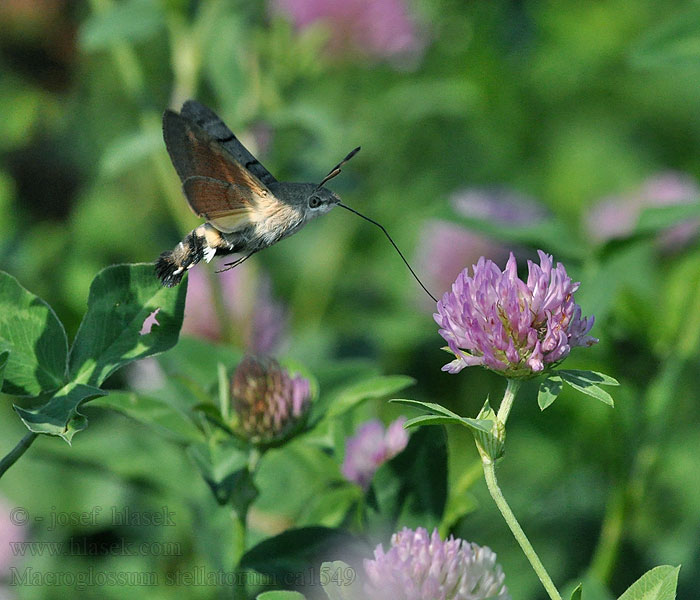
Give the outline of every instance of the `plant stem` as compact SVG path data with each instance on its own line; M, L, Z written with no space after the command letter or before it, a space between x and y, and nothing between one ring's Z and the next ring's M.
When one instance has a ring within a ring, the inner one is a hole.
M233 597L236 600L244 600L247 598L246 587L243 570L240 567L240 562L245 552L246 544L246 532L247 508L242 514L236 510L233 511L233 527L235 539L234 544L234 567L235 579L233 587Z
M519 380L511 379L507 379L507 387L502 401L497 414L498 420L504 425L505 425L514 400L522 382Z
M482 463L486 482L490 493L496 504L517 541L543 585L549 596L553 600L562 600L558 591L518 522L503 495L497 482L495 471L495 466L492 460L483 456Z
M487 486L490 493L507 524L548 594L552 600L561 600L561 597L545 568L521 527L506 500L498 484L495 471L495 462L477 443L482 461L482 465ZM497 414L497 419L504 427L518 390L522 384L521 380L508 379L505 393Z
M7 455L0 460L0 477L2 477L7 470L16 462L29 447L38 436L38 434L33 432L28 432Z
M245 514L241 514L235 510L233 512L233 518L234 522L233 526L235 538L234 547L234 563L237 568L245 552L246 540L246 530L247 510Z

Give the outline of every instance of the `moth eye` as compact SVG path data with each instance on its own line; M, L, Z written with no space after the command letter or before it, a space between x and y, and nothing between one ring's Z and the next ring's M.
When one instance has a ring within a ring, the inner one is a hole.
M316 208L320 206L321 204L321 199L317 196L311 196L309 200L308 204L310 208Z

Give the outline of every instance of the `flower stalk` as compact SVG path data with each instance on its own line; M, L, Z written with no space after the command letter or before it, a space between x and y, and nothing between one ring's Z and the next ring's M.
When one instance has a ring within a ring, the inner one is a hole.
M502 401L497 414L498 420L504 427L508 418L513 402L522 382L519 380L511 379L507 379L507 387Z
M508 526L547 592L551 600L562 600L560 595L552 580L527 537L506 500L499 486L495 471L495 460L481 448L477 440L477 447L481 456L485 480L490 494L497 506ZM497 424L493 429L504 428L511 408L522 381L508 379L505 393L497 414Z
M558 591L545 568L521 527L502 493L497 481L495 470L495 465L492 460L484 458L482 461L486 483L489 491L503 517L514 536L543 585L551 600L562 600L561 596Z

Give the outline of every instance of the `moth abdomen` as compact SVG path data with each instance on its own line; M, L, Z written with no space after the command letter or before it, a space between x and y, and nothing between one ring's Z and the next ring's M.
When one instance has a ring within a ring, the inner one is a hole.
M163 252L156 261L155 267L156 273L164 286L168 287L172 287L179 284L186 270L190 268L199 262L204 258L204 244L206 241L204 237L197 235L196 229L187 235L172 251Z
M226 255L236 251L241 244L240 236L236 234L227 235L228 240L217 230L207 223L198 227L189 233L173 250L164 252L160 255L155 264L155 271L164 286L171 287L179 284L186 271L204 259L207 263L216 255Z

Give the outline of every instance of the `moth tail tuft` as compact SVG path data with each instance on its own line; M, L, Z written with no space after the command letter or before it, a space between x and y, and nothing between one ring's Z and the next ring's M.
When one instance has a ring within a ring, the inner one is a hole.
M193 231L172 251L163 252L156 261L155 266L155 271L157 276L165 287L173 287L180 283L186 271L202 260L204 256L203 240Z
M174 258L174 253L171 251L167 251L162 253L156 261L155 266L156 275L160 279L162 284L166 287L173 287L179 284L185 272L185 269L177 264Z

